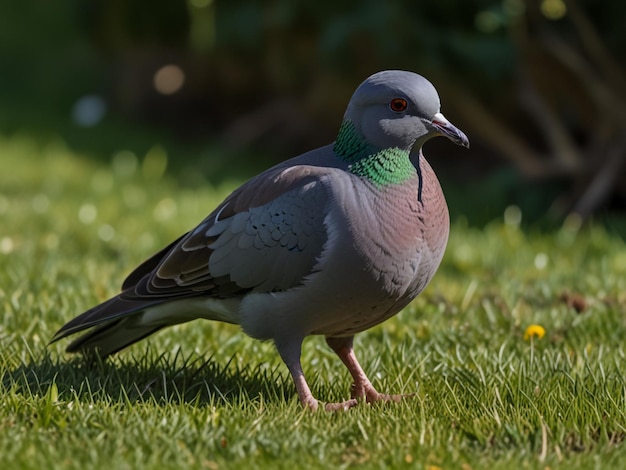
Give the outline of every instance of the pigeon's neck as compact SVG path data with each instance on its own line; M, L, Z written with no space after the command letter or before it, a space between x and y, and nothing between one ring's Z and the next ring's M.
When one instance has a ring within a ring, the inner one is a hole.
M333 149L337 157L349 164L348 171L356 175L371 181L378 185L399 184L407 180L416 174L416 170L410 160L408 151L397 147L381 149L367 142L360 134L350 120L346 119L342 123L336 140Z

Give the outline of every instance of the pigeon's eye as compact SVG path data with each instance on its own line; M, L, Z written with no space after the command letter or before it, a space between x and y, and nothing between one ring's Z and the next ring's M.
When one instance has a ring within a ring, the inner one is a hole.
M391 100L390 105L390 109L395 112L402 112L406 110L408 106L408 104L406 100L401 98L395 98Z

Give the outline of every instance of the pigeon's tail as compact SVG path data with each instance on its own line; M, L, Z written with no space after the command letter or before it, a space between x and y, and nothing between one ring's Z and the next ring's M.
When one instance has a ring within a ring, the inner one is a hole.
M161 322L148 324L142 323L143 312L157 302L127 301L117 296L98 305L78 316L63 326L52 339L51 343L76 333L92 328L94 329L74 341L67 348L68 352L82 352L88 354L95 353L101 357L105 357L118 351L163 328L167 324Z
M66 351L72 353L80 352L88 356L95 354L103 358L115 353L156 332L165 326L165 324L156 326L143 326L136 321L136 318L131 317L129 318L123 318L106 323L81 336L75 340L67 347Z

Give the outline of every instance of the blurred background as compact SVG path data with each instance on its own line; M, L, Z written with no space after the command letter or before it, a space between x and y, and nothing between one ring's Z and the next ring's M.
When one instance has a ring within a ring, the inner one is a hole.
M41 145L58 139L85 158L108 162L123 149L141 156L157 148L164 156L168 174L187 185L217 184L227 178L245 179L268 166L333 140L354 87L373 72L390 68L413 70L427 77L439 90L444 114L469 136L472 146L468 152L440 138L426 144L426 153L441 178L453 216L479 226L509 211L509 216L525 215L523 220L578 223L588 219L621 221L626 205L626 2L615 0L440 0L436 2L361 0L298 2L287 0L88 0L0 2L0 137L26 136Z

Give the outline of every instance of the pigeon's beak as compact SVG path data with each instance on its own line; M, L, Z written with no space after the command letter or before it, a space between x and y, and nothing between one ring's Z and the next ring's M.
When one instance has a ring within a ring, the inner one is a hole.
M470 147L469 141L466 135L459 129L450 122L440 113L436 113L432 120L432 124L435 129L443 136L448 138L456 144L468 148Z

